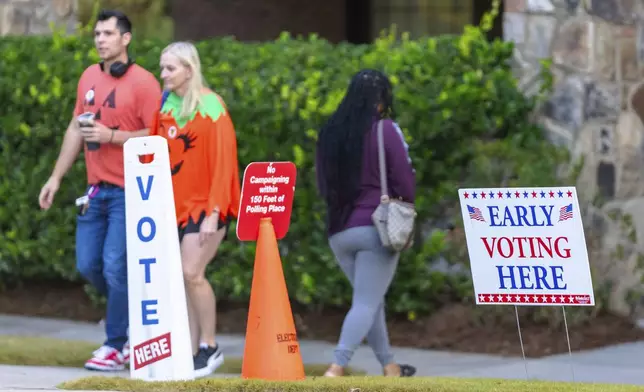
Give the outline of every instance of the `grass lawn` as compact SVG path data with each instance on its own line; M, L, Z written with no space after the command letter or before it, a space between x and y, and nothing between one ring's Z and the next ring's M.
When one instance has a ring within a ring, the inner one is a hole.
M61 384L57 388L72 390L92 390L150 392L186 392L190 391L209 392L302 392L308 391L323 392L459 392L588 392L619 392L642 391L643 387L597 384L564 383L483 379L425 378L393 378L362 376L330 379L315 377L299 382L267 382L234 378L230 379L204 379L188 382L158 382L150 383L119 378L105 377L97 377L85 378Z
M99 346L91 342L34 337L0 335L0 364L15 365L48 366L57 366L82 368L85 362ZM241 374L242 359L226 356L224 364L218 369L216 373ZM329 364L305 364L305 373L309 376L318 376L323 374ZM353 370L353 375L361 375L365 372Z
M60 389L77 390L131 391L142 392L185 392L189 391L210 392L294 392L305 391L328 392L407 392L478 392L617 392L644 391L643 387L637 386L529 381L517 381L486 379L463 379L432 377L392 378L365 376L363 372L353 372L354 376L331 379L320 377L326 369L326 364L305 365L306 380L298 382L267 382L234 378L219 378L201 379L189 382L143 382L117 377L88 377L58 385ZM18 336L0 336L0 364L19 365L82 367L85 361L97 345L89 342ZM241 370L241 359L227 357L219 373L239 374Z

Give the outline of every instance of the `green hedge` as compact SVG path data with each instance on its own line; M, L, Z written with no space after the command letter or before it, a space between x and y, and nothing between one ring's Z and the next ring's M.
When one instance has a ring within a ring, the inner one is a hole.
M404 254L388 300L390 309L410 315L430 311L445 301L471 297L471 284L468 277L452 277L428 268L446 244L442 230L429 231L459 217L456 189L460 185L551 185L559 153L543 138L541 129L528 120L537 98L526 98L518 89L509 64L513 48L511 43L486 41L482 28L468 26L462 36L446 36L413 40L384 35L371 45L331 44L314 36L295 40L286 34L274 42L242 43L229 39L214 39L198 43L206 80L222 95L229 106L238 134L239 156L242 167L255 160L293 160L299 171L292 222L288 236L280 243L291 299L314 306L350 303L350 288L336 265L327 245L323 223L324 209L315 187L313 160L317 129L338 104L352 74L363 67L377 67L389 73L394 84L398 120L407 137L417 174L419 220L424 223L422 237L414 250ZM74 245L75 215L73 201L85 185L84 159L79 160L64 180L52 210L41 212L36 204L39 190L48 177L59 152L65 127L71 116L78 75L97 58L90 37L55 35L51 37L0 38L0 101L0 200L0 282L36 278L76 280ZM209 273L219 297L246 300L249 295L255 246L237 243L233 229ZM138 63L158 74L159 52L167 42L137 41L132 49Z

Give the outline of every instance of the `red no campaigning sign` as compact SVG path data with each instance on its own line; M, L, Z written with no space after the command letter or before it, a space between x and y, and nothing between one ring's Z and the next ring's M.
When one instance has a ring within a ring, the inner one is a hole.
M238 219L236 230L237 236L240 241L256 241L258 236L260 218L270 217L278 240L284 238L288 231L290 223L297 171L293 162L253 162L246 167L243 178Z

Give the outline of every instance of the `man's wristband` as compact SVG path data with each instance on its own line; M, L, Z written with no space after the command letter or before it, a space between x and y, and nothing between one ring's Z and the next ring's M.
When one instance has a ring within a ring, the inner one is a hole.
M111 135L109 140L108 143L111 143L113 140L114 135L115 131L116 130L111 130Z

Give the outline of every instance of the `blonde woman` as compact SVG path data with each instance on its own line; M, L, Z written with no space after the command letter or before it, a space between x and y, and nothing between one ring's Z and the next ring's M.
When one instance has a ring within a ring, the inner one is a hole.
M164 49L160 59L161 75L164 85L164 92L159 115L150 134L163 136L168 142L184 278L186 289L196 377L202 377L213 373L223 362L224 358L215 340L216 318L216 302L213 290L205 275L206 267L214 257L220 244L225 237L231 219L237 217L240 193L236 135L230 116L221 97L206 86L202 75L199 55L194 45L186 42L175 42Z

